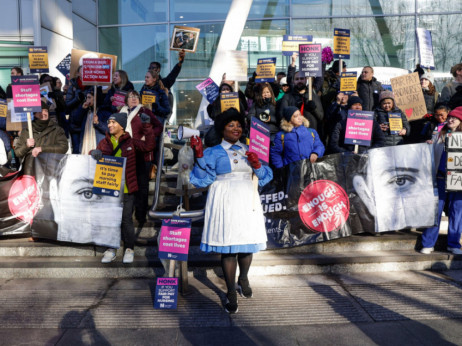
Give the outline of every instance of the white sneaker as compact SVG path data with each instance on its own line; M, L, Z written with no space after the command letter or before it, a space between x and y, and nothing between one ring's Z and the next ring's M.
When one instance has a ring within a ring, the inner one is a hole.
M458 248L455 248L447 247L447 250L452 253L456 255L462 255L462 249Z
M123 263L129 264L127 263L133 263L134 257L134 250L127 248L125 251L125 253L123 259Z
M109 263L115 260L116 258L116 250L114 249L107 249L104 253L103 257L102 258L101 263Z
M431 254L434 250L434 248L433 247L429 248L425 248L425 247L421 249L420 252L420 253L425 254Z

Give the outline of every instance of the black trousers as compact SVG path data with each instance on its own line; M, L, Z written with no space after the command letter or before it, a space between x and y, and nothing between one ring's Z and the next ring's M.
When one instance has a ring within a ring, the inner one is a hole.
M135 211L135 216L138 222L142 222L146 221L146 217L148 210L148 204L149 182L149 174L151 166L151 162L145 162L143 157L137 157L136 166L136 171L138 187L138 191L134 193L135 197L135 205L134 203Z
M133 214L133 209L135 197L134 194L130 194L126 193L128 194L124 194L123 208L121 228L121 234L125 249L129 248L133 250L135 243L135 233L132 214Z

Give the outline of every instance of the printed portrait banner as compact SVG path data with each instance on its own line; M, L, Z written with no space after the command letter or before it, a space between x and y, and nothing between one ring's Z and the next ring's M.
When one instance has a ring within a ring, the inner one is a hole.
M112 82L112 62L110 58L95 58L91 59L87 58L83 59L83 63L81 71L82 85L96 85L111 86Z
M5 118L7 117L8 108L7 101L2 99L0 99L0 117Z
M305 77L322 77L322 49L321 44L309 44L305 45L299 45L299 70L303 73Z
M370 146L371 142L372 130L373 126L374 112L368 111L363 111L349 110L347 119L345 135L345 139L344 143L349 144L365 146Z
M28 52L29 63L30 73L49 73L49 66L47 48L46 46L35 46L33 47L29 47Z
M127 94L127 92L118 90L116 91L115 92L113 98L112 105L116 107L123 107L125 104L125 98Z
M256 72L257 76L256 75L255 82L257 83L261 83L266 82L270 83L275 81L276 67L276 58L265 58L263 59L258 59Z
M68 54L56 67L57 70L64 76L65 76L66 80L70 80L70 76L71 58L71 54Z
M342 72L340 76L340 91L344 92L349 95L356 91L357 89L357 72Z
M123 193L123 188L122 181L124 176L126 159L122 157L103 156L103 158L97 162L95 170L93 187L92 192L95 194L116 197Z
M157 309L177 309L178 291L178 282L179 284L178 278L157 278L155 295L154 308Z
M402 121L401 114L397 113L390 113L389 116L389 129L391 134L394 135L398 135L401 130L403 129L403 125Z
M231 92L229 93L222 93L220 94L220 98L221 112L223 112L230 108L236 108L239 112L240 110L240 103L239 96L238 92Z
M259 120L255 117L252 117L249 137L249 151L256 153L259 159L265 163L269 165L270 140L270 130L268 126Z
M159 246L159 258L162 259L186 261L188 258L190 237L191 233L191 219L164 219L162 222L161 232Z
M342 29L334 28L333 49L334 59L350 59L350 29Z
M313 39L313 35L283 35L282 50L283 56L292 56L293 53L299 53L299 45L303 44L304 45L312 43Z
M417 28L416 31L417 41L419 53L419 61L422 68L433 70L435 69L435 65L434 58L432 40L432 36L430 31L423 28Z
M38 76L34 75L28 75L26 76L11 76L14 107L15 112L21 113L22 112L41 112L41 99L39 81Z
M217 84L210 78L207 78L206 80L196 86L196 88L207 100L210 104L214 102L218 96L219 94L219 88Z
M408 120L414 120L422 118L427 112L425 100L423 95L418 72L414 72L403 76L392 78L390 79L395 99L396 106L400 108L405 113Z

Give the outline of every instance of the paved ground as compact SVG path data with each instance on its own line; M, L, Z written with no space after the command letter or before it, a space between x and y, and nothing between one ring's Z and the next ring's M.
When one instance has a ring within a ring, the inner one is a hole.
M190 279L190 289L187 295L180 297L178 309L174 311L153 310L154 279L22 279L0 280L0 345L76 345L80 344L117 345L376 345L462 345L462 270L444 273L420 272L399 272L361 273L335 276L313 275L253 277L254 298L239 301L239 314L229 316L223 311L221 301L224 296L224 282L219 279L210 280L206 278Z

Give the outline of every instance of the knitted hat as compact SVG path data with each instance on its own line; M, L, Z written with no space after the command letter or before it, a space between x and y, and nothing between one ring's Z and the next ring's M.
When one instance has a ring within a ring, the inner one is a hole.
M433 75L432 75L429 73L425 72L422 76L421 74L420 80L425 79L429 80L433 85L434 83L434 79Z
M449 111L448 117L452 116L462 121L462 106L458 106L460 107L457 107L450 112Z
M291 119L294 113L299 110L297 107L293 106L287 106L289 107L285 107L282 112L283 118L289 122L290 122Z
M361 98L357 96L353 96L349 97L347 106L349 110L352 106L353 105L358 103L362 105L363 105L363 102Z
M287 77L282 77L284 78L281 78L279 85L280 83L280 86L288 85L287 81Z
M386 90L380 93L379 99L379 103L380 103L385 99L392 99L394 103L394 95L392 91Z
M127 125L127 120L128 114L126 113L114 113L107 119L109 120L107 121L112 120L116 121L125 131L125 129Z

